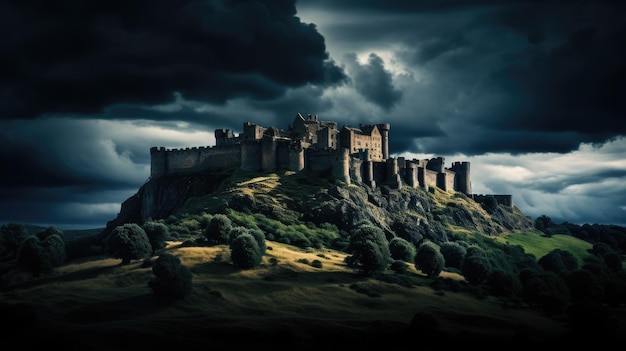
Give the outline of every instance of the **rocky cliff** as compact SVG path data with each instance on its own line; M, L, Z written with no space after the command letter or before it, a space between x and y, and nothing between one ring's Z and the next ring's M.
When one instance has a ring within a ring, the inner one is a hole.
M118 225L131 222L142 223L149 219L164 219L171 215L205 212L210 213L222 213L228 208L238 211L263 214L271 218L286 222L300 221L318 224L327 222L347 231L360 221L368 220L382 227L389 237L396 235L418 242L425 237L439 242L447 240L448 236L456 232L470 232L488 235L500 235L508 232L529 230L533 229L533 220L518 209L491 202L478 203L464 194L456 192L445 192L437 188L424 189L405 186L398 189L393 189L383 184L373 189L367 186L354 184L347 185L323 173L256 174L235 170L223 171L181 176L167 176L149 180L132 196L123 203L117 217L107 223L103 236Z

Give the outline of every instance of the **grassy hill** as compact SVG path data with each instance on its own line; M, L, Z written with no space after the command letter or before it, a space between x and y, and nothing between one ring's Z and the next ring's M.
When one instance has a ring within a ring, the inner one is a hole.
M268 242L269 249L260 267L250 270L237 270L228 261L228 248L222 245L211 247L185 247L179 242L171 242L166 250L180 257L193 272L193 293L185 299L167 305L155 299L146 283L154 275L140 260L121 267L119 260L102 257L96 257L58 267L52 275L34 279L17 272L6 278L0 302L14 306L4 308L5 321L11 321L10 334L26 346L41 347L52 341L75 349L110 350L125 346L146 348L154 346L176 348L201 345L266 346L276 349L316 350L342 347L370 347L372 342L387 341L392 348L408 342L429 344L433 335L447 336L447 343L466 343L492 341L552 342L553 336L568 332L565 321L522 308L511 309L495 298L478 298L469 294L437 291L429 286L430 280L411 267L401 277L391 272L388 281L358 276L342 262L346 253L328 249L304 249L277 242ZM421 329L411 328L412 318L420 312L434 318L437 322ZM444 276L454 279L463 279L459 274L444 272ZM317 269L309 263L319 259L323 266Z
M462 194L437 189L370 187L341 184L321 173L247 174L225 172L221 174L189 176L151 181L123 205L119 216L102 230L65 232L69 260L41 278L11 266L15 262L5 261L0 276L0 312L9 323L0 336L31 350L55 344L72 349L107 350L133 348L242 347L294 350L377 349L437 348L477 346L487 348L576 346L592 334L596 346L614 341L614 336L626 333L626 312L622 303L612 307L610 316L589 314L582 333L573 329L567 311L543 309L523 301L520 287L514 295L492 294L493 282L475 285L469 284L457 268L446 267L436 279L425 276L408 261L404 273L388 269L366 277L344 263L350 230L357 222L368 221L383 229L388 239L399 235L417 245L426 239L440 244L449 241L483 249L495 271L512 270L519 277L518 266L534 268L535 261L555 248L570 251L581 265L592 257L592 243L567 234L546 236L533 229L533 221L516 208L492 203L479 203ZM173 253L192 271L193 291L185 298L168 304L157 298L147 284L154 276L151 266L157 256L125 265L103 254L103 240L110 228L124 222L156 221L167 225L171 238L163 252ZM268 249L257 268L242 270L233 267L228 246L203 244L204 230L217 213L227 215L234 226L260 229L265 235ZM624 301L620 294L626 289L611 277L606 289L613 289L613 300ZM549 307L554 294L535 298ZM507 284L507 274L498 273L499 283ZM592 313L605 313L603 306ZM29 228L31 234L43 228Z

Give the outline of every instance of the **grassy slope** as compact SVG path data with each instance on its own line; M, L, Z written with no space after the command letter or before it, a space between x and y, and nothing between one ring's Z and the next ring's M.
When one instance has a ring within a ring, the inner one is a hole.
M529 232L525 233L512 233L509 235L495 238L495 240L512 245L519 245L523 247L525 252L533 255L537 260L552 250L557 248L571 252L577 258L580 265L582 265L585 258L591 255L589 251L592 247L592 244L572 236L568 235L555 235L548 237L539 232Z
M225 246L209 247L181 247L174 243L167 249L177 255L193 271L193 293L186 299L167 305L156 300L146 284L154 275L138 261L126 266L119 266L119 260L96 258L59 267L51 277L33 279L17 274L10 277L9 290L3 291L0 302L25 303L35 311L38 323L14 330L11 334L34 346L44 346L50 337L82 348L107 350L126 345L122 339L132 335L136 344L146 346L154 341L159 346L181 347L202 343L227 343L232 346L240 346L265 344L274 348L327 349L331 338L339 338L348 346L357 343L367 346L371 341L391 338L399 343L403 336L415 341L416 331L404 335L414 314L418 312L427 312L436 317L443 332L459 335L466 333L511 339L522 334L530 340L539 340L545 336L564 332L567 328L559 321L522 309L507 309L493 299L480 300L465 294L448 292L440 293L428 287L429 280L410 267L406 277L413 285L405 286L359 277L343 264L344 253L331 250L305 250L275 242L267 242L270 247L261 266L257 269L238 271L228 261L228 250ZM301 259L322 261L322 269L303 263ZM443 273L453 279L462 279L457 274Z

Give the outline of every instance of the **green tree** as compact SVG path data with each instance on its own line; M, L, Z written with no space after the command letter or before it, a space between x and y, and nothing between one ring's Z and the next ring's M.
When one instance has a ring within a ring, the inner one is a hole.
M400 237L393 237L389 242L389 248L392 259L396 260L400 260L408 262L412 262L415 256L416 250L415 246L412 243L405 239Z
M17 259L17 266L30 272L36 277L40 276L42 272L42 255L43 247L41 246L39 238L35 236L29 236L23 243L19 252Z
M262 260L262 254L256 239L252 234L244 233L235 237L230 244L231 258L234 266L241 269L250 269L259 265Z
M440 251L444 258L446 266L452 268L460 269L464 258L466 253L466 248L462 245L456 242L448 241L440 244Z
M123 259L121 263L123 265L129 264L132 259L143 259L149 256L152 252L152 248L148 237L145 231L136 223L126 223L113 229L107 239L106 246L106 251L111 257Z
M146 221L142 226L148 237L150 244L152 248L152 255L157 251L166 247L167 241L170 237L169 230L168 226L160 222L152 221Z
M229 238L227 242L227 243L231 243L235 238L243 234L250 234L250 230L248 228L241 226L233 226L229 233Z
M461 272L467 282L473 285L477 285L486 282L492 271L492 265L484 249L477 246L473 245L466 249L466 254L461 267Z
M266 238L264 233L261 229L257 228L251 228L253 229L249 229L249 233L254 237L257 242L260 251L263 256L265 254L267 249Z
M20 223L10 223L0 226L0 253L3 256L7 256L10 258L16 258L24 241L29 237L29 235L24 224Z
M18 256L17 265L31 272L36 277L42 274L50 273L54 268L59 266L64 263L67 257L64 240L57 234L52 234L42 239L35 235L29 237L24 242Z
M562 275L566 275L570 272L578 269L578 262L575 256L569 251L556 248L552 250L543 256L538 260L538 264L546 271L552 271L558 274Z
M437 278L445 266L445 260L439 249L438 245L431 241L424 241L417 249L414 259L414 264L416 269L422 272L431 278Z
M192 274L189 268L181 264L180 258L168 253L164 253L159 256L152 267L153 272L155 277L147 283L156 296L169 301L186 297L192 292Z
M392 261L389 245L382 229L368 222L364 222L359 224L350 234L350 242L346 251L351 254L345 257L345 261L348 266L359 270L361 274L368 276L377 271L382 271L388 268Z
M208 226L204 229L204 234L210 245L224 244L228 244L230 240L230 233L233 226L230 218L223 214L215 214L211 219Z
M538 306L547 312L554 313L562 312L570 302L570 292L563 278L553 271L539 272L524 282L523 291L523 298L527 303Z
M523 286L520 280L519 276L510 271L499 268L495 268L487 278L487 284L492 295L513 298L521 295Z

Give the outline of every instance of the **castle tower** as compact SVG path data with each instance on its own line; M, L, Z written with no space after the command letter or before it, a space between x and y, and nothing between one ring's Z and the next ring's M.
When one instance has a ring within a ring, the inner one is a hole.
M341 148L333 151L332 171L333 177L334 177L343 181L348 185L351 183L350 174L350 162L349 150L345 148Z
M151 167L150 178L156 178L165 175L167 172L167 153L164 147L150 147L151 163Z
M389 158L388 138L388 134L390 129L390 124L386 123L382 124L377 124L377 128L378 128L381 134L381 139L382 156L383 160L385 160Z
M467 195L472 195L471 181L470 166L470 162L454 162L451 168L456 174L455 179L455 190L463 193Z

